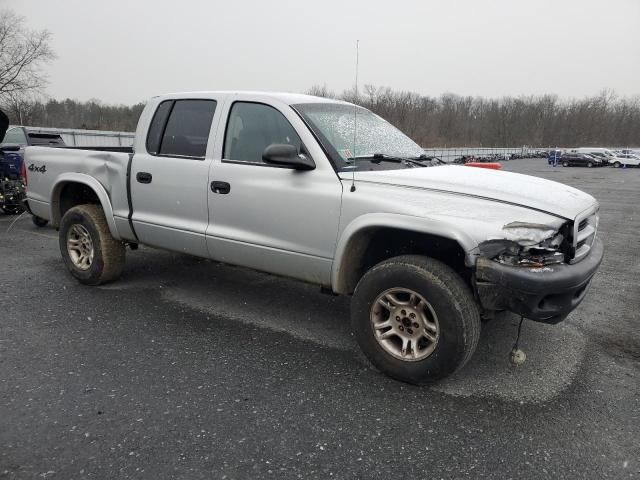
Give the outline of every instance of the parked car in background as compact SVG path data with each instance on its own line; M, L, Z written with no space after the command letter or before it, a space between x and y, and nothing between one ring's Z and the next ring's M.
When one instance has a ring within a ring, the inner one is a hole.
M24 196L23 171L23 159L19 152L19 146L0 146L0 207L6 214L14 214L22 211L22 200ZM2 142L9 125L9 119L0 109L0 143Z
M548 153L550 153L545 150L536 150L532 151L528 151L530 152L528 154L523 156L523 158L548 158Z
M588 154L600 158L604 161L605 165L607 164L611 165L615 163L615 159L617 158L617 154L610 149L606 148L594 147L579 147L581 148L572 149L568 152L573 153L577 153Z
M19 147L15 145L7 145L0 147L0 209L7 214L15 214L20 213L24 210L21 202L24 197L23 168L23 159L19 151Z
M626 154L635 155L639 157L640 157L640 149L634 149L636 150L630 149L622 149L621 152L622 154Z
M614 158L612 165L617 168L623 166L640 166L640 156L633 154L627 154L623 153Z
M595 167L604 166L605 164L603 160L595 156L579 153L566 153L561 156L560 161L563 167L576 166L581 166L590 168Z
M11 128L6 133L2 145L17 145L21 147L32 146L64 146L66 145L62 138L59 134L30 132L24 127L20 126Z
M612 158L616 158L608 156L601 152L593 152L588 154L583 154L586 155L590 155L590 156L601 160L605 166L609 165L609 160Z

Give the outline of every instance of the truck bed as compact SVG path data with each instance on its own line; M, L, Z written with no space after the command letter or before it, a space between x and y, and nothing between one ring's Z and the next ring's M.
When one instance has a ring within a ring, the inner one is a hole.
M24 156L25 166L28 171L27 200L34 214L55 224L58 219L51 218L51 202L55 202L60 189L66 183L81 179L99 183L108 197L113 209L113 216L127 219L129 212L129 195L127 187L129 165L133 150L129 147L66 147L27 147Z
M133 147L124 147L115 146L111 147L107 146L98 146L92 147L84 146L72 147L66 146L68 147L58 147L60 148L70 150L78 150L99 151L112 152L129 153L129 154L133 153Z

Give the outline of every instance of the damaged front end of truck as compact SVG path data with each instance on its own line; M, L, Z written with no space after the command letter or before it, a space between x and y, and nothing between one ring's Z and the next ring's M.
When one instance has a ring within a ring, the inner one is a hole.
M584 298L589 285L603 258L603 245L596 237L598 220L597 207L580 218L565 223L559 228L550 225L522 222L512 222L503 226L501 238L490 239L479 244L474 279L477 295L482 308L487 312L507 310L532 320L552 324L562 321Z

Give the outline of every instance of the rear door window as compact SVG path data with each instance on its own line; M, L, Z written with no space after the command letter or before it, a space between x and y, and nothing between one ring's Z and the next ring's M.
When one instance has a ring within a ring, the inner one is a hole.
M216 106L216 101L205 99L187 99L166 101L160 104L149 127L147 146L149 153L164 156L172 156L201 159L205 156L211 125Z
M158 154L159 152L163 134L167 119L174 102L170 100L161 103L157 108L149 128L148 132L146 145L147 147L147 151L152 154Z

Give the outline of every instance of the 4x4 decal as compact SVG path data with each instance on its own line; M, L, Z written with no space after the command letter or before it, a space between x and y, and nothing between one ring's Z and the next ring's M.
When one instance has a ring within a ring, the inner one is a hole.
M46 171L46 165L43 164L42 166L37 166L34 164L30 164L28 168L29 171L34 172L45 173Z

